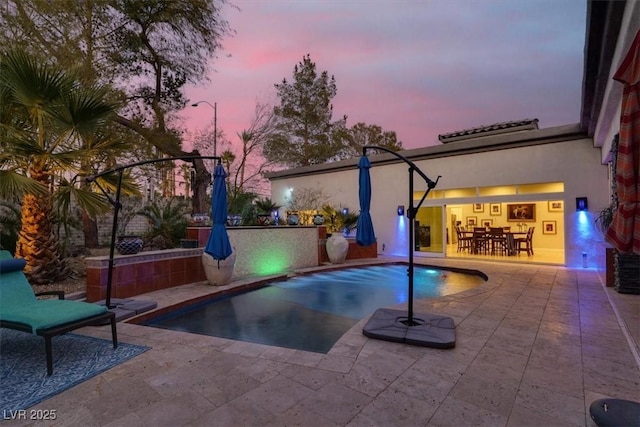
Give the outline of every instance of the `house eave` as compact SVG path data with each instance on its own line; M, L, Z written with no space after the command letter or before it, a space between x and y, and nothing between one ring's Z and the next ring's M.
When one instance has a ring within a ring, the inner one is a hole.
M484 134L475 138L466 138L458 142L401 151L400 153L408 159L414 161L468 154L521 147L561 142L569 140L587 138L586 132L581 128L580 123L504 134L490 135ZM359 159L355 158L341 161L302 167L269 173L265 174L266 178L272 181L295 177L329 173L356 168ZM385 153L370 156L371 163L376 165L399 163L399 159L391 154Z

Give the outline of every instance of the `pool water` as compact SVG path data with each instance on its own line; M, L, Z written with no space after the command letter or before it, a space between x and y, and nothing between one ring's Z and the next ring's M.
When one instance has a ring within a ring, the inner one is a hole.
M146 325L155 327L315 352L327 353L339 338L361 319L373 313L376 309L408 301L408 269L406 265L386 265L344 269L299 276L248 292L218 299L192 307L184 308L148 321ZM479 286L486 279L477 275L415 266L414 271L414 299L441 296L459 292Z

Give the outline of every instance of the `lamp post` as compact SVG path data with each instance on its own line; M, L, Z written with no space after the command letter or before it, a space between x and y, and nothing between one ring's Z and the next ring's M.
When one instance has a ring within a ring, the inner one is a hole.
M212 104L207 101L202 100L204 101L199 101L192 104L191 103L192 107L196 107L200 104L203 103L208 105L213 108L214 112L214 142L213 146L214 150L213 157L217 156L217 103Z

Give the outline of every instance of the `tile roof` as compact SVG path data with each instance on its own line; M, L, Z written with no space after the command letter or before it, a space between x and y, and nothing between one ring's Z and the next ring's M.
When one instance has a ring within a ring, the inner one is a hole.
M490 125L456 131L451 133L443 134L438 135L438 139L443 143L447 143L467 139L484 136L527 130L538 129L538 119L523 119L523 120L503 122Z

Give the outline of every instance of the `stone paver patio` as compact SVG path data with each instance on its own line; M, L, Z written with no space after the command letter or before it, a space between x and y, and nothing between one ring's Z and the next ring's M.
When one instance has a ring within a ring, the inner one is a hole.
M416 301L415 311L452 316L457 324L457 344L453 350L437 350L368 339L360 333L366 318L354 326L327 355L120 323L119 340L149 346L153 349L38 405L32 409L56 409L58 417L53 426L300 426L595 426L587 411L592 401L606 396L640 401L640 361L637 356L640 339L640 296L619 294L602 285L596 271L549 266L431 259L418 262L479 269L489 275L489 281L474 290L440 298ZM213 287L195 284L144 295L159 302L160 307L211 292ZM84 328L81 333L109 338L105 328Z

